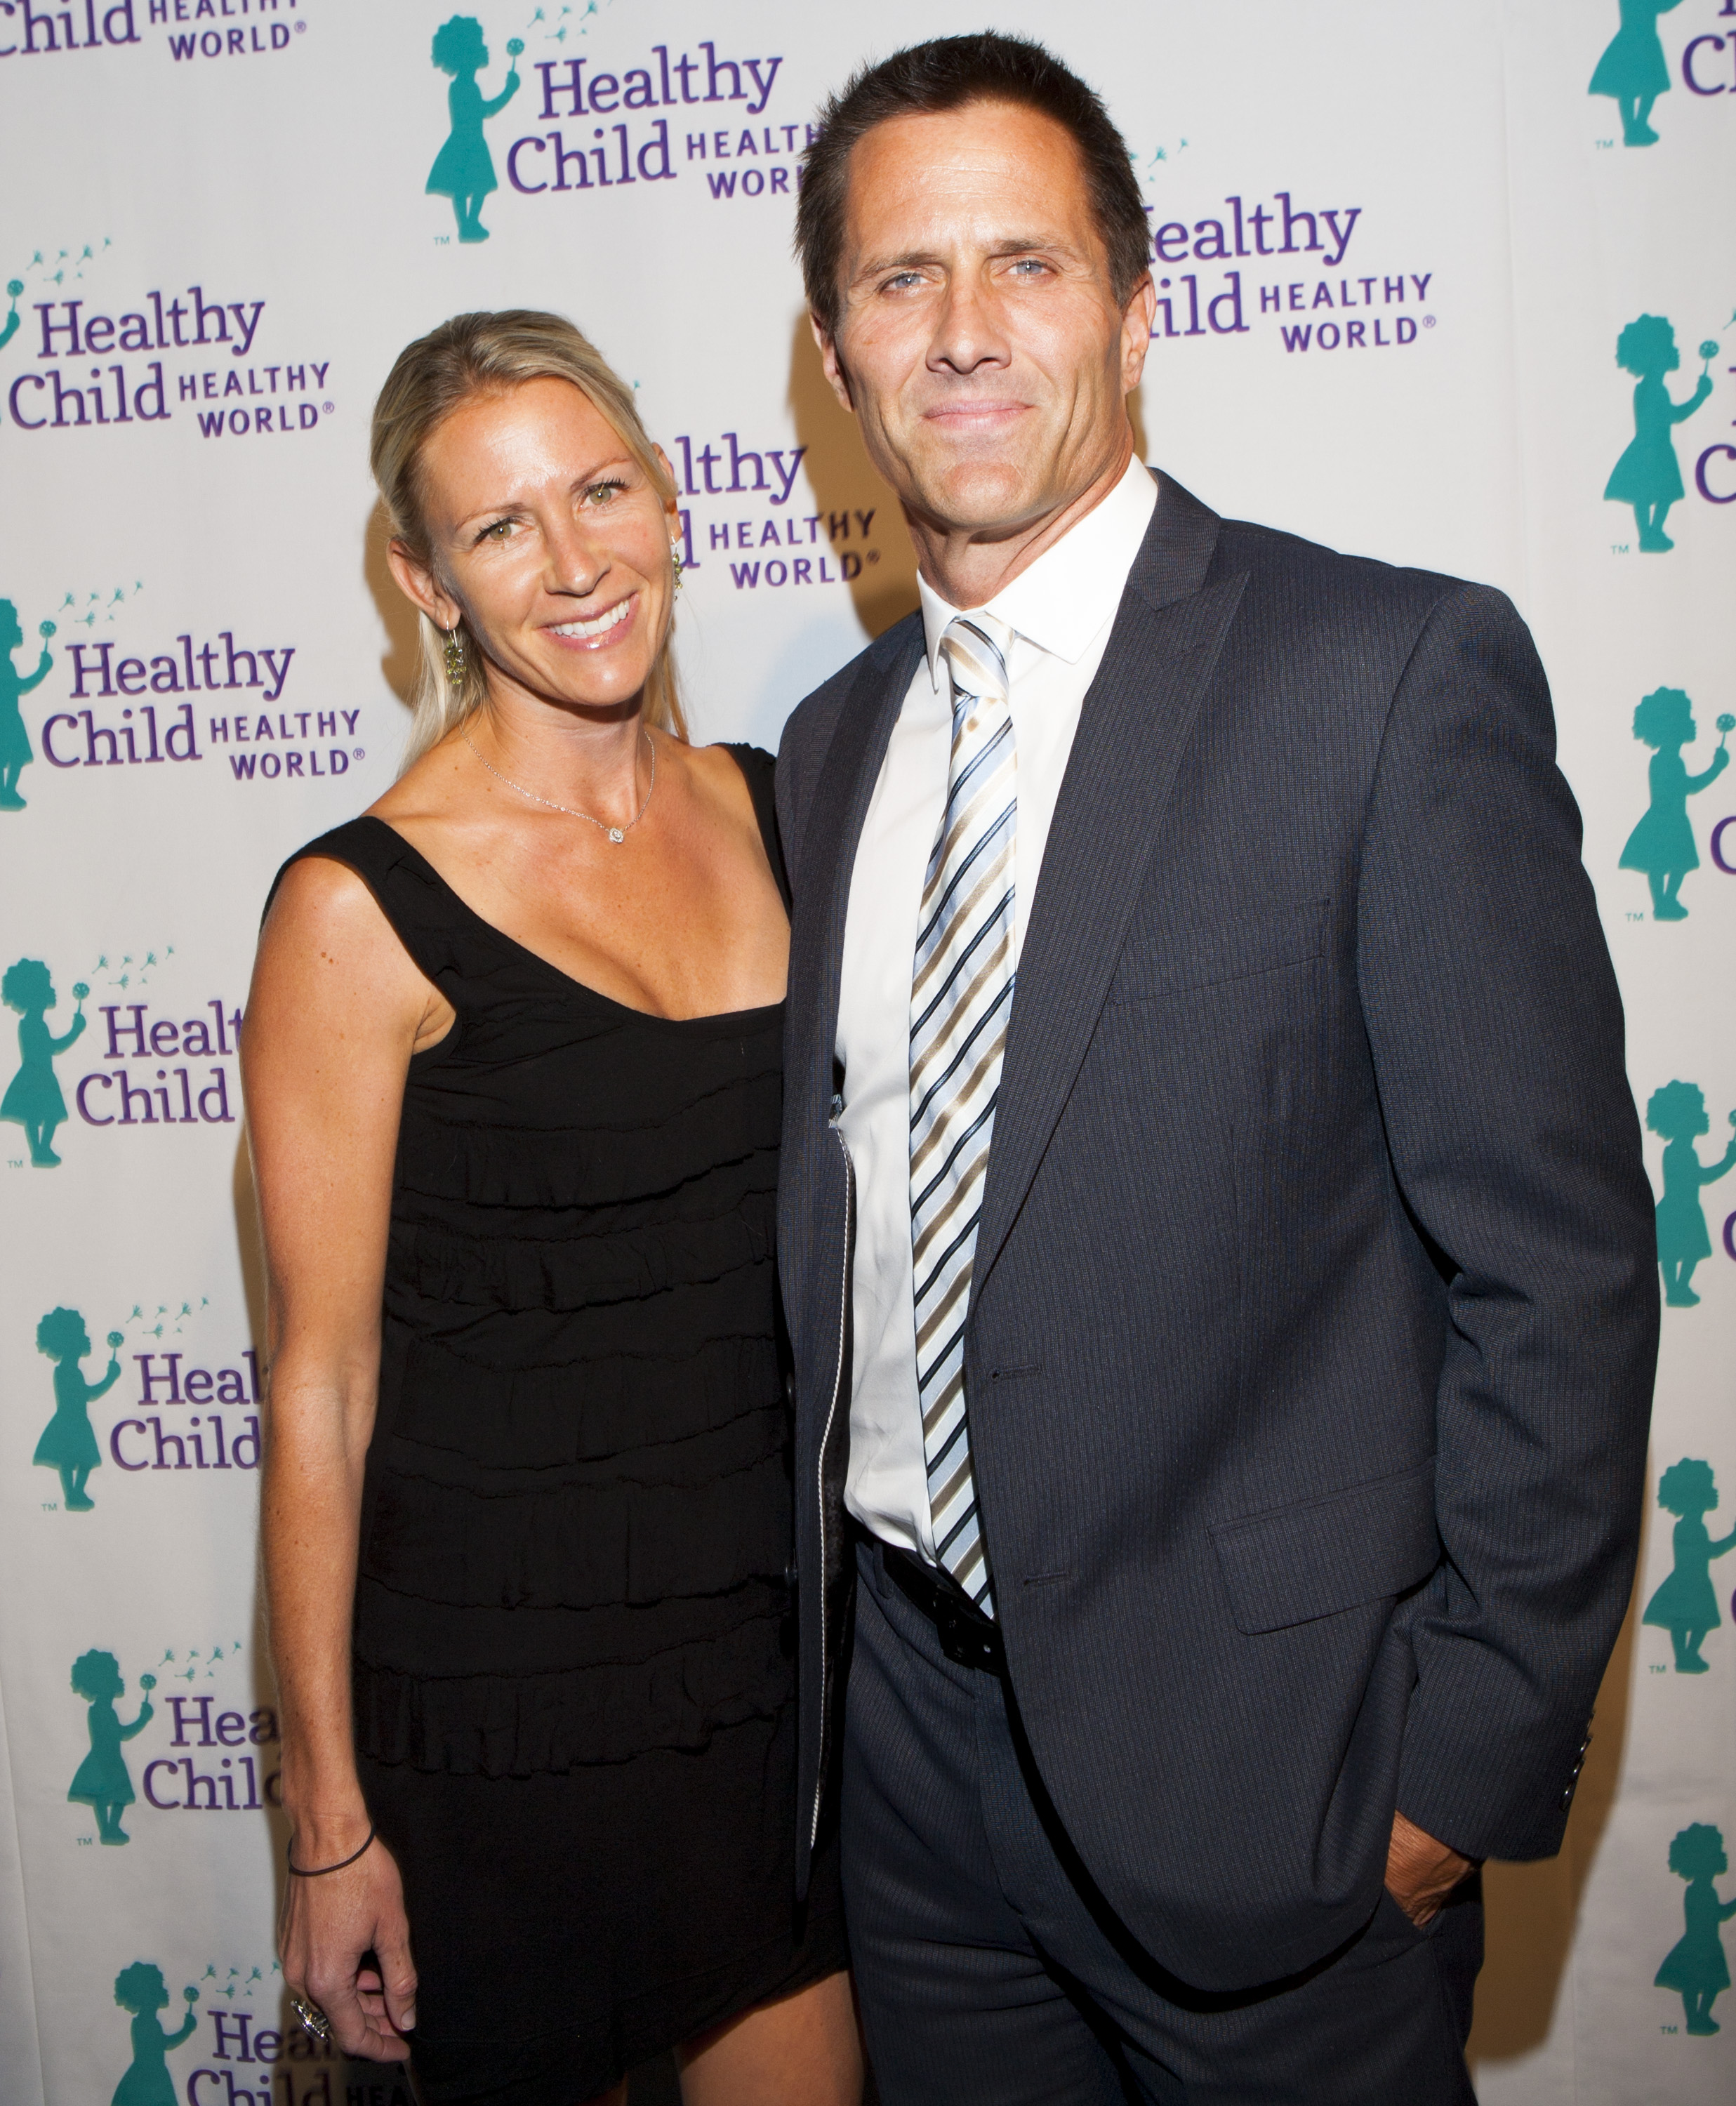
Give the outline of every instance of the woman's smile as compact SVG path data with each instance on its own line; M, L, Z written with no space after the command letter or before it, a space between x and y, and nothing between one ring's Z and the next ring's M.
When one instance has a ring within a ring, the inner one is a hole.
M546 626L545 633L560 640L563 645L594 651L624 640L625 630L636 611L640 594L635 589L602 613L587 619L575 618Z

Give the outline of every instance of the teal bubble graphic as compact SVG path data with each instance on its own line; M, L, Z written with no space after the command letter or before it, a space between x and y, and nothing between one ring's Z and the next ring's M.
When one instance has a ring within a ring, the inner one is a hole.
M53 1068L53 1060L80 1037L87 1025L81 1003L90 990L82 980L72 990L79 1006L65 1035L56 1039L47 1027L46 1015L56 1006L57 997L47 964L37 960L20 959L0 976L0 1000L20 1015L18 1035L20 1064L0 1101L0 1119L24 1126L34 1167L59 1167L61 1159L51 1145L55 1130L67 1117L67 1107Z
M55 623L45 621L38 626L42 645L38 664L32 673L21 676L15 665L12 655L25 641L16 607L11 601L0 599L0 812L24 810L27 803L18 790L19 773L35 758L20 707L22 697L40 685L50 670L53 656L47 640L55 634Z
M1736 1548L1736 1530L1720 1540L1711 1538L1702 1517L1716 1508L1720 1500L1711 1466L1704 1461L1685 1457L1662 1473L1657 1494L1659 1506L1678 1517L1672 1535L1674 1568L1647 1604L1642 1620L1646 1625L1670 1630L1677 1674L1702 1674L1710 1669L1699 1649L1705 1636L1721 1623L1719 1602L1709 1573L1711 1562Z
M1702 1299L1690 1287L1692 1275L1699 1261L1711 1254L1711 1244L1700 1196L1700 1188L1724 1176L1736 1163L1736 1137L1716 1165L1700 1163L1694 1140L1711 1130L1702 1089L1685 1082L1674 1080L1653 1091L1647 1106L1646 1125L1666 1141L1662 1159L1663 1192L1656 1206L1656 1236L1666 1303L1670 1307L1695 1307ZM1730 1112L1730 1123L1736 1127L1736 1111Z
M165 2032L157 2015L171 2001L159 1967L140 1960L122 1970L114 1981L115 2004L133 2014L131 2028L132 2061L113 2094L111 2106L179 2106L175 2084L167 2068L167 2054L190 2038L197 2023L193 2005L199 2001L199 1990L190 1985L182 1992L188 2006L182 2024L174 2033Z
M1650 806L1631 834L1620 858L1620 867L1645 873L1649 881L1654 921L1676 921L1686 919L1689 911L1677 896L1684 876L1699 867L1699 858L1687 811L1687 799L1715 782L1729 764L1725 742L1736 719L1724 715L1716 720L1721 739L1705 770L1690 774L1682 758L1681 749L1698 737L1689 697L1682 690L1662 687L1644 697L1634 712L1633 736L1654 751L1649 768Z
M106 1336L110 1355L105 1373L93 1384L87 1382L79 1364L93 1351L83 1315L75 1310L60 1306L44 1315L36 1327L37 1349L56 1363L53 1380L55 1412L38 1440L32 1460L35 1465L57 1469L61 1478L64 1511L73 1512L90 1512L95 1504L86 1489L90 1472L101 1463L101 1452L88 1417L88 1406L106 1394L120 1376L118 1349L123 1342L123 1333L111 1330Z
M1671 323L1663 317L1644 313L1622 329L1615 351L1617 365L1638 378L1632 400L1635 435L1617 463L1604 491L1605 500L1632 506L1640 551L1649 553L1667 552L1675 545L1662 531L1667 512L1685 491L1671 436L1671 428L1698 410L1713 391L1710 374L1703 370L1692 394L1680 405L1671 401L1663 376L1679 369L1681 361Z
M1589 86L1588 93L1614 98L1620 111L1625 147L1644 147L1657 142L1658 136L1648 122L1656 96L1671 89L1671 74L1657 26L1657 17L1680 5L1680 0L1619 0L1619 29L1600 57Z
M75 1774L66 1795L70 1802L89 1805L96 1813L101 1844L123 1846L132 1839L120 1826L123 1810L135 1801L136 1795L122 1750L123 1745L141 1732L155 1714L149 1692L155 1687L155 1676L147 1674L139 1677L142 1697L138 1714L130 1724L123 1724L115 1707L125 1687L114 1655L94 1649L81 1656L71 1666L70 1687L87 1704L90 1750Z
M486 99L476 83L476 74L491 64L482 25L475 18L455 15L435 31L431 57L436 69L453 77L447 96L451 131L431 169L425 187L428 195L446 195L452 200L460 243L478 243L491 238L479 216L483 199L499 186L483 132L484 123L504 107L520 86L515 60L524 47L521 39L513 38L507 47L512 64L503 90L493 100Z
M1654 1986L1677 1992L1683 2000L1685 2032L1691 2036L1715 2036L1721 2028L1710 2015L1713 2001L1731 1982L1720 1926L1736 1914L1736 1899L1722 1902L1712 1882L1729 1870L1721 1830L1708 1824L1694 1823L1678 1832L1670 1846L1669 1870L1689 1883L1684 1897L1684 1934L1666 1957L1654 1978Z

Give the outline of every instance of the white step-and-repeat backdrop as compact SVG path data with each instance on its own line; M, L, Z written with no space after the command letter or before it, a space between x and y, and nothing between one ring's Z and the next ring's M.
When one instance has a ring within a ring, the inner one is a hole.
M454 20L450 0L0 0L0 2095L12 2106L107 2101L395 2106L401 2084L312 2056L285 2019L273 1956L279 1734L256 1602L261 1306L235 1048L261 900L284 854L373 799L397 767L413 633L386 576L364 456L371 397L402 343L455 310L527 303L570 313L629 377L681 477L688 564L680 641L698 736L775 740L790 706L913 602L913 562L896 510L822 384L788 249L799 159L818 99L864 56L981 20L950 0L819 9L758 0L488 0ZM1146 453L1214 504L1352 549L1498 582L1532 621L1555 687L1563 762L1586 812L1586 851L1629 1004L1632 1086L1647 1123L1666 1308L1644 1564L1561 1859L1490 1873L1491 1948L1474 2046L1485 2101L1709 2106L1736 2095L1725 1914L1736 1900L1736 801L1730 580L1736 553L1736 0L1456 0L1456 5L1004 0L994 25L1043 36L1107 95L1148 198L1160 316L1139 409Z

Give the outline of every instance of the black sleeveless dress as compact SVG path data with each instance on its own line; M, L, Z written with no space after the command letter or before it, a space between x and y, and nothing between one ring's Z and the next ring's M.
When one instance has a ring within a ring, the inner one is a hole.
M806 1910L796 1911L792 1490L773 1256L783 1006L674 1021L632 1010L579 984L482 921L388 824L363 818L300 851L345 863L366 880L408 953L457 1011L449 1036L410 1061L394 1175L377 1420L367 1460L353 1636L355 1735L369 1809L401 1868L419 1984L413 2062L428 2101L577 2106L662 2050L846 1965L835 1863L821 1864ZM788 898L772 812L770 756L737 747L778 883Z

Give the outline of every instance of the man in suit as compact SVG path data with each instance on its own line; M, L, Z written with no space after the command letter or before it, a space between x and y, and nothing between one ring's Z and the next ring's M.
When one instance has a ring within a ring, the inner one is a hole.
M828 106L805 172L797 234L825 370L902 504L918 553L922 606L800 706L778 760L779 814L795 889L779 1254L795 1358L804 1850L839 1797L852 1944L870 2053L888 2106L1001 2106L1122 2099L1424 2106L1471 2097L1463 2053L1482 1933L1474 1866L1557 1849L1633 1571L1657 1318L1650 1196L1623 1068L1622 1023L1535 651L1500 594L1227 521L1137 459L1128 412L1154 316L1144 215L1124 146L1094 94L1036 45L985 35L928 43L863 73Z

